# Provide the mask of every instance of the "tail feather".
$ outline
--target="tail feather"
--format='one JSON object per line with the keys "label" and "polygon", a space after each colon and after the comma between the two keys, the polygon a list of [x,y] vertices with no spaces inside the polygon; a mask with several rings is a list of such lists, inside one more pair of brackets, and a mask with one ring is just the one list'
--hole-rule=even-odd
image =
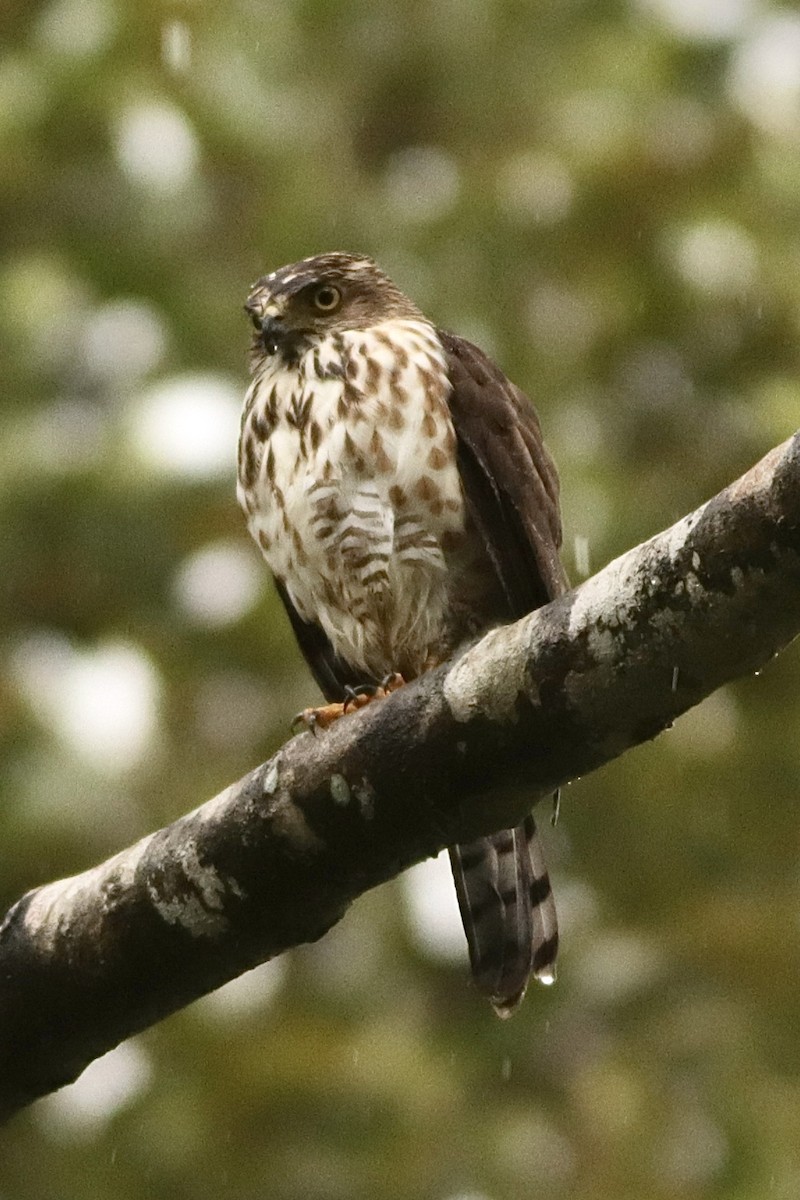
{"label": "tail feather", "polygon": [[458,900],[468,944],[472,971],[477,986],[489,999],[500,1016],[509,1016],[522,1000],[531,974],[542,982],[550,983],[554,981],[558,938],[556,911],[542,849],[533,817],[529,816],[519,827],[449,849]]}
{"label": "tail feather", "polygon": [[533,976],[543,984],[552,984],[556,977],[556,960],[558,948],[558,928],[557,913],[542,844],[532,814],[522,826],[525,835],[532,876],[530,893],[533,929]]}

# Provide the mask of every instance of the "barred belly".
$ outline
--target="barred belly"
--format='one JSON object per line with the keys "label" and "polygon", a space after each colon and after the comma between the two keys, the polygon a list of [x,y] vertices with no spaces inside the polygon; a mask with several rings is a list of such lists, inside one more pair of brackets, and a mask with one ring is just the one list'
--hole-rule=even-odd
{"label": "barred belly", "polygon": [[310,345],[292,366],[274,354],[251,383],[242,423],[238,493],[253,536],[302,619],[318,622],[343,660],[374,679],[396,670],[411,679],[433,659],[447,656],[461,632],[453,628],[453,556],[464,556],[465,508],[457,465],[455,436],[447,402],[450,387],[440,341],[428,322],[396,318],[371,328],[336,334]]}

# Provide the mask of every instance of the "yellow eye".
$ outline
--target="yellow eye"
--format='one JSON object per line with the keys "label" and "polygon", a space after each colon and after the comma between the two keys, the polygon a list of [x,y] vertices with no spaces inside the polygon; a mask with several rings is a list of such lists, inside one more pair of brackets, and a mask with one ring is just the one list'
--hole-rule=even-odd
{"label": "yellow eye", "polygon": [[335,311],[338,307],[341,301],[341,293],[339,289],[332,285],[321,285],[316,290],[313,297],[314,306],[321,312],[328,313]]}

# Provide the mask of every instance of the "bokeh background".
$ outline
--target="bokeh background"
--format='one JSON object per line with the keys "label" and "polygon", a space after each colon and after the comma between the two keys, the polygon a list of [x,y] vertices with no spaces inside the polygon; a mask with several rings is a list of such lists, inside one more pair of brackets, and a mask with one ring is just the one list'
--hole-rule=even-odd
{"label": "bokeh background", "polygon": [[[800,15],[764,0],[284,0],[5,0],[0,10],[0,531],[0,891],[5,904],[36,883],[83,869],[212,795],[277,749],[296,710],[316,696],[234,501],[234,455],[249,333],[241,308],[249,284],[266,269],[334,247],[372,253],[439,323],[478,340],[535,399],[563,478],[566,562],[575,579],[688,512],[800,424]],[[564,934],[558,986],[534,990],[512,1022],[499,1023],[471,989],[446,866],[434,862],[361,899],[328,938],[261,968],[118,1049],[0,1132],[1,1200],[336,1200],[417,1197],[427,1200],[789,1198],[800,1196],[800,661],[791,649],[757,677],[721,690],[656,742],[565,791],[559,827],[547,833]]]}

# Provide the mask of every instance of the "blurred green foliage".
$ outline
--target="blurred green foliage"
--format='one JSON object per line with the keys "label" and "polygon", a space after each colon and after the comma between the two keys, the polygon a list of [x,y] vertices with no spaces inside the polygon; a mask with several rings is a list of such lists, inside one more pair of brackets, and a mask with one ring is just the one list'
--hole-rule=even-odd
{"label": "blurred green foliage", "polygon": [[[389,7],[356,0],[140,0],[7,0],[0,13],[0,334],[2,338],[0,744],[0,878],[6,903],[30,886],[84,868],[211,795],[278,747],[294,712],[315,695],[233,500],[236,408],[245,385],[248,330],[241,309],[250,281],[276,265],[331,248],[370,252],[439,323],[479,340],[535,399],[563,478],[567,564],[597,566],[696,506],[796,428],[800,411],[800,18],[763,0],[401,0]],[[759,677],[724,689],[658,741],[566,791],[561,824],[548,838],[564,927],[560,982],[501,1025],[473,992],[449,930],[434,934],[438,874],[419,873],[362,899],[333,933],[139,1037],[67,1091],[22,1115],[0,1135],[1,1200],[460,1198],[793,1199],[800,1188],[800,878],[796,816],[800,755],[797,653],[791,650]]]}

